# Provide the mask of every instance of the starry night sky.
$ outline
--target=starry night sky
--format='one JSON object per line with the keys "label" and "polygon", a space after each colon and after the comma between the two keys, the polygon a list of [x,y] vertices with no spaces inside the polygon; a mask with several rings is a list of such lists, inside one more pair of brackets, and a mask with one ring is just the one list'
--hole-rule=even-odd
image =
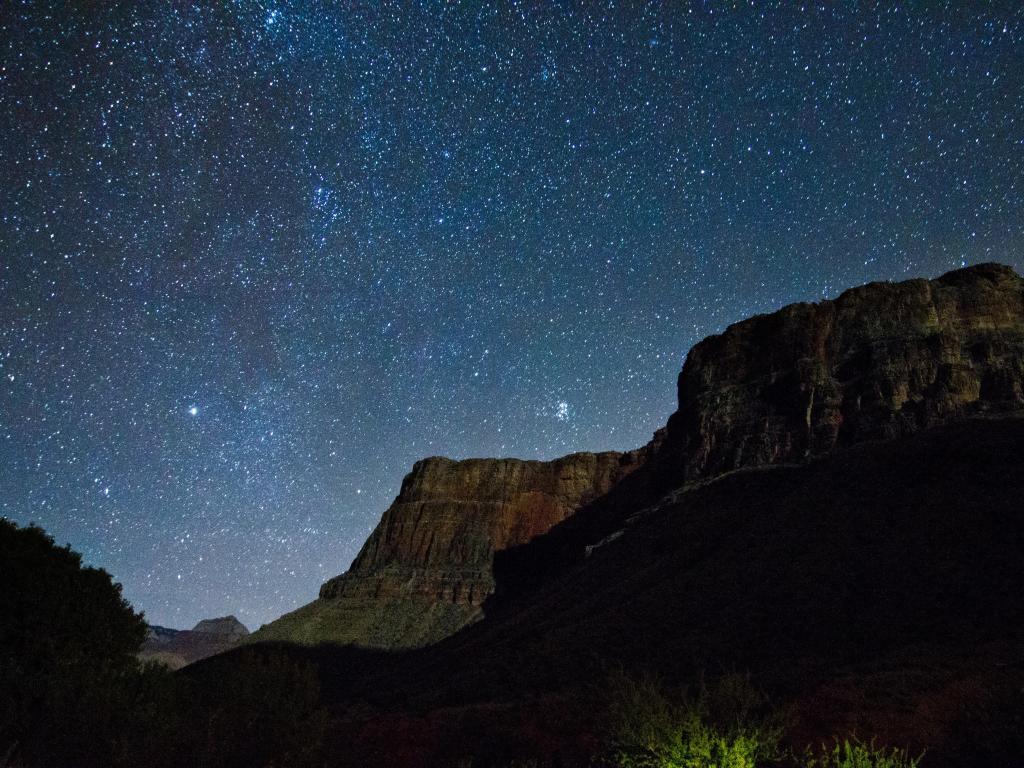
{"label": "starry night sky", "polygon": [[313,598],[321,581],[345,570],[415,460],[426,455],[552,457],[576,450],[626,449],[642,445],[674,408],[676,375],[691,344],[741,318],[797,300],[816,300],[865,281],[936,275],[963,264],[994,260],[1024,268],[1024,12],[1017,3],[828,4],[828,9],[793,3],[634,3],[256,2],[37,3],[9,1],[0,12],[0,513],[20,522],[36,521],[124,583],[126,596],[155,623],[186,628],[202,617],[233,613],[252,628]]}

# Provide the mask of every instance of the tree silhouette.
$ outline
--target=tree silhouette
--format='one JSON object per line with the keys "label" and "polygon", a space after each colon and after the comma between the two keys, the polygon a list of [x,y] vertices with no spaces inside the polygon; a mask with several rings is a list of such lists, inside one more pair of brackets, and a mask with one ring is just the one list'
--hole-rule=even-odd
{"label": "tree silhouette", "polygon": [[136,654],[146,634],[146,624],[122,596],[120,587],[105,570],[83,566],[81,556],[67,547],[57,547],[51,537],[35,525],[22,528],[5,519],[0,521],[0,689],[0,759],[33,765],[70,764],[88,766],[110,763],[117,739],[115,733],[123,714],[127,678],[137,674]]}

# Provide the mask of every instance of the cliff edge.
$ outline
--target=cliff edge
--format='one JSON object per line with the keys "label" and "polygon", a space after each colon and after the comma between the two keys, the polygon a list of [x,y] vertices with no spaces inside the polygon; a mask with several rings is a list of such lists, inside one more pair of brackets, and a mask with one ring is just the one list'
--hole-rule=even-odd
{"label": "cliff edge", "polygon": [[315,643],[325,641],[381,648],[417,647],[435,642],[478,620],[489,597],[495,606],[540,589],[553,577],[620,533],[643,510],[670,504],[678,491],[744,468],[806,463],[855,444],[905,436],[952,421],[1024,411],[1024,281],[1010,267],[984,263],[935,278],[871,284],[846,291],[834,300],[791,305],[735,324],[692,347],[678,380],[678,408],[648,446],[628,453],[578,453],[548,462],[507,459],[423,459],[404,480],[401,491],[346,573],[323,584],[319,599],[261,628],[251,639]]}
{"label": "cliff edge", "polygon": [[480,617],[482,604],[495,588],[492,567],[495,552],[533,539],[607,491],[643,463],[644,452],[577,453],[548,462],[511,459],[471,459],[459,461],[434,456],[417,462],[403,481],[400,492],[346,573],[323,584],[319,599],[259,629],[252,640],[284,640],[303,643],[332,642],[383,648],[415,647],[440,640]]}

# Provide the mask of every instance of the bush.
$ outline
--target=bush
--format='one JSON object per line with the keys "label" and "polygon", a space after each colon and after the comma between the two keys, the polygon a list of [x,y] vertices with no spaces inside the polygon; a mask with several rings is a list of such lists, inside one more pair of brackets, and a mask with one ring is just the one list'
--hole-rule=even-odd
{"label": "bush", "polygon": [[736,675],[725,676],[712,688],[702,686],[696,696],[672,699],[653,678],[630,679],[622,674],[611,678],[613,727],[613,763],[623,768],[753,768],[764,761],[778,757],[783,725],[782,718],[772,711],[765,699],[752,688],[747,678]]}
{"label": "bush", "polygon": [[910,758],[906,750],[876,748],[874,741],[866,744],[856,741],[845,740],[841,743],[836,742],[831,750],[824,747],[818,756],[810,756],[805,762],[806,768],[918,768],[920,758]]}

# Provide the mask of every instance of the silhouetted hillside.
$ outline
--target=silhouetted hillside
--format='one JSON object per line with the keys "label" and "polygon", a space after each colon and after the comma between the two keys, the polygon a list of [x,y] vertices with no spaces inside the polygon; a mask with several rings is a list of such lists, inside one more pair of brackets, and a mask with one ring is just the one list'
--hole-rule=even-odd
{"label": "silhouetted hillside", "polygon": [[[506,734],[481,754],[559,752],[580,760],[601,735],[599,684],[610,669],[649,670],[674,685],[738,669],[798,713],[791,739],[809,744],[839,733],[874,734],[888,742],[930,748],[929,765],[984,765],[1021,747],[1018,727],[1024,712],[1024,609],[1018,595],[1024,575],[1024,418],[1000,418],[952,424],[890,441],[868,442],[804,465],[741,470],[685,492],[666,505],[640,516],[621,534],[524,601],[507,606],[438,645],[417,651],[388,653],[322,647],[292,652],[317,662],[328,702],[340,719],[336,737],[362,745],[361,760],[385,754],[397,765],[424,765],[450,758],[457,747],[472,755],[480,733]],[[231,655],[198,665],[197,674],[214,676]],[[338,765],[354,751],[339,744]],[[407,747],[417,757],[399,760]]]}

